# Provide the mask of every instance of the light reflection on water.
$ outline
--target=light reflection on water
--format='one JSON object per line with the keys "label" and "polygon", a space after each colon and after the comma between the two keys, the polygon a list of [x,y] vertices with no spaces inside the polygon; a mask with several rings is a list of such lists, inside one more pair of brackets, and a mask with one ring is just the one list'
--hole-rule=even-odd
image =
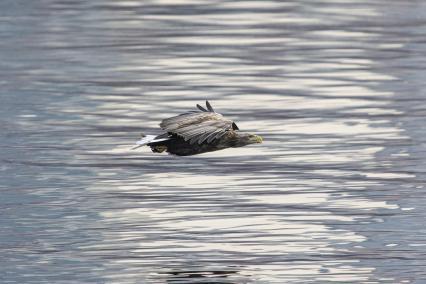
{"label": "light reflection on water", "polygon": [[[421,70],[424,62],[424,23],[418,24],[412,15],[423,16],[424,3],[397,1],[211,1],[93,1],[89,2],[48,0],[35,3],[0,4],[4,44],[0,47],[3,135],[0,141],[2,191],[0,241],[3,258],[0,278],[5,283],[282,283],[421,283],[426,276],[420,267],[424,266],[424,230],[419,227],[425,216],[421,192],[424,182],[423,106]],[[141,132],[156,134],[159,120],[193,107],[206,99],[212,100],[215,109],[236,120],[240,128],[264,136],[265,142],[261,145],[210,153],[192,157],[176,157],[129,149]]]}

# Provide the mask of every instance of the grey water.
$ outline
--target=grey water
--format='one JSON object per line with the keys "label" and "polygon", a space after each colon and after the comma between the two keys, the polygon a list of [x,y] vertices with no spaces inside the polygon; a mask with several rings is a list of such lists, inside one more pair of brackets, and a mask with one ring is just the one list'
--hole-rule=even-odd
{"label": "grey water", "polygon": [[[125,0],[42,0],[36,1],[2,0],[0,7],[0,283],[339,283],[426,283],[426,197],[424,190],[426,175],[426,2],[395,0],[297,0],[279,1]],[[142,133],[159,135],[158,123],[163,119],[194,108],[208,98],[219,112],[235,121],[242,130],[264,136],[263,144],[187,157],[151,153],[148,149],[129,150]]]}

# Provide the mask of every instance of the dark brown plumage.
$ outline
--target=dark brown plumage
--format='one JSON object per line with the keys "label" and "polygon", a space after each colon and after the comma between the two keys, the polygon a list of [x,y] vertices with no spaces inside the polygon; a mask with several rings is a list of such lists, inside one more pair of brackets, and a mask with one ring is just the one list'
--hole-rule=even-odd
{"label": "dark brown plumage", "polygon": [[182,156],[192,155],[219,150],[232,147],[239,147],[255,143],[262,143],[262,138],[256,135],[240,132],[236,124],[231,120],[224,118],[221,114],[216,113],[208,101],[206,101],[206,108],[197,104],[198,111],[191,111],[180,115],[165,119],[159,125],[166,133],[156,136],[146,136],[137,142],[136,148],[146,145],[151,147],[152,151],[161,153],[165,151],[171,154]]}

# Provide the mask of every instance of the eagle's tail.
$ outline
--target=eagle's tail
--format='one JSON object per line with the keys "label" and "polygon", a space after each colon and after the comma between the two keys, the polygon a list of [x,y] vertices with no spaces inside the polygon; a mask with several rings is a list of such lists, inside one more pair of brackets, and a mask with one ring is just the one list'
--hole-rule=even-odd
{"label": "eagle's tail", "polygon": [[142,138],[135,143],[137,145],[130,149],[132,149],[133,150],[148,144],[151,143],[159,142],[169,140],[169,137],[162,137],[154,135],[146,135],[142,134]]}

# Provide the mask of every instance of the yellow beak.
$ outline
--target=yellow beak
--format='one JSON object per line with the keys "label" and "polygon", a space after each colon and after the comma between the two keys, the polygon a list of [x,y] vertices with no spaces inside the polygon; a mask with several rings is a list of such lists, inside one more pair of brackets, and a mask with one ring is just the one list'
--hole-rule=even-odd
{"label": "yellow beak", "polygon": [[254,135],[251,140],[255,143],[261,143],[263,142],[263,138],[261,137],[262,136]]}

